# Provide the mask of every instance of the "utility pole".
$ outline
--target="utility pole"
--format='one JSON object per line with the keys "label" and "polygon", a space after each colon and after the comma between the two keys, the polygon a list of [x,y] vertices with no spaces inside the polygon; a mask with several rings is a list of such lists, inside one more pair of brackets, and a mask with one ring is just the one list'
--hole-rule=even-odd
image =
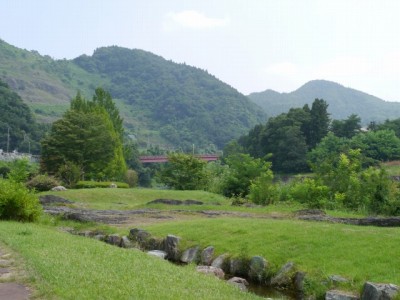
{"label": "utility pole", "polygon": [[9,153],[9,147],[10,133],[10,128],[8,124],[7,125],[7,130],[8,128],[7,133],[7,153]]}

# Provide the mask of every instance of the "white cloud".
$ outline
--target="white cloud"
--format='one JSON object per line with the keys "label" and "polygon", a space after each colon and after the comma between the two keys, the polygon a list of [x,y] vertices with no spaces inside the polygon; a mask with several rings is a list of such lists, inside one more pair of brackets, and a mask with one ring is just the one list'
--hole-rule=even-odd
{"label": "white cloud", "polygon": [[229,25],[229,18],[210,18],[199,12],[191,10],[186,10],[188,11],[184,11],[177,13],[168,13],[165,19],[164,26],[163,26],[165,30],[172,30],[180,27],[192,29],[210,29],[218,27],[223,27]]}

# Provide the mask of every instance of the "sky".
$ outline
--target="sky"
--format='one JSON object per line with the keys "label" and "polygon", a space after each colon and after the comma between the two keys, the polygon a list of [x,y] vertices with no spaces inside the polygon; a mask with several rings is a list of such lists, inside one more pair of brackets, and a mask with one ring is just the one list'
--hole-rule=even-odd
{"label": "sky", "polygon": [[280,92],[292,92],[310,80],[321,79],[333,81],[389,101],[400,101],[400,1],[396,0],[209,0],[27,0],[0,0],[0,39],[19,48],[38,51],[41,55],[48,55],[56,59],[71,59],[84,54],[91,55],[96,48],[115,45],[132,49],[146,50],[178,63],[185,63],[207,71],[244,94],[271,89]]}

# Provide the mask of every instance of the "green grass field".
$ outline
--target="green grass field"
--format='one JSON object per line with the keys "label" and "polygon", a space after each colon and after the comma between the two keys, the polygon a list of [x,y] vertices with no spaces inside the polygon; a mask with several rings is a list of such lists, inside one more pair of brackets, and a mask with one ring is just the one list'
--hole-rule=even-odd
{"label": "green grass field", "polygon": [[[301,271],[305,271],[309,290],[321,294],[321,283],[331,275],[340,275],[351,281],[343,288],[358,292],[365,281],[382,282],[400,285],[400,258],[397,254],[400,244],[400,228],[363,227],[339,224],[301,221],[291,218],[292,212],[303,207],[286,203],[264,207],[232,207],[229,200],[217,195],[199,191],[177,191],[142,189],[87,189],[53,193],[76,202],[73,206],[92,209],[137,209],[146,207],[164,210],[202,210],[206,209],[253,213],[255,217],[218,217],[208,218],[194,213],[188,218],[165,220],[161,223],[149,221],[140,226],[159,238],[172,233],[182,238],[181,248],[197,245],[204,247],[214,245],[217,254],[228,253],[233,256],[248,256],[261,255],[269,261],[273,273],[288,261],[294,261]],[[160,294],[163,299],[239,299],[238,297],[253,297],[239,294],[212,278],[207,278],[205,282],[199,280],[192,267],[177,267],[149,257],[138,251],[129,251],[109,246],[97,241],[70,235],[57,230],[59,226],[94,227],[99,225],[61,222],[44,218],[42,225],[22,224],[7,222],[0,222],[0,243],[4,243],[18,253],[25,260],[36,288],[46,299],[54,296],[64,299],[157,299]],[[149,201],[160,198],[184,200],[191,199],[203,201],[205,205],[195,206],[147,205]],[[109,232],[127,234],[130,228],[122,226],[117,228],[101,226]],[[336,211],[327,214],[352,217],[355,215]],[[94,288],[83,291],[87,285]],[[273,219],[277,216],[282,219]]]}
{"label": "green grass field", "polygon": [[193,266],[181,267],[148,255],[137,250],[128,250],[116,247],[94,240],[57,231],[54,227],[49,227],[42,225],[16,223],[1,221],[0,226],[0,243],[4,243],[7,247],[17,252],[24,262],[29,274],[30,282],[37,291],[36,297],[46,299],[211,299],[258,299],[254,295],[244,293],[222,281],[210,276],[197,273]]}

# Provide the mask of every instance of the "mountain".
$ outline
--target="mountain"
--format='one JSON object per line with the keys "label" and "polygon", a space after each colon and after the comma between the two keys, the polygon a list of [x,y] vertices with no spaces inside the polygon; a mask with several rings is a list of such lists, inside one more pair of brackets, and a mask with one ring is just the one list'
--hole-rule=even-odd
{"label": "mountain", "polygon": [[393,102],[389,102],[354,89],[348,88],[334,82],[322,80],[314,80],[305,84],[295,91],[288,93],[280,93],[270,90],[258,93],[253,93],[248,96],[252,101],[263,108],[269,117],[274,116],[287,111],[293,107],[302,107],[306,104],[311,104],[316,98],[323,99],[329,104],[328,111],[333,119],[345,119],[352,114],[357,114],[361,119],[363,125],[368,125],[371,121],[382,122],[387,119],[396,119],[400,117],[400,103]]}
{"label": "mountain", "polygon": [[183,64],[178,64],[146,51],[134,49],[128,49],[115,46],[98,48],[91,56],[83,55],[71,60],[55,60],[48,56],[42,56],[37,52],[20,49],[0,40],[0,78],[19,94],[41,122],[50,122],[60,117],[69,106],[70,99],[75,96],[78,90],[86,97],[92,97],[95,88],[100,86],[109,91],[121,112],[126,130],[131,136],[135,136],[142,145],[154,143],[171,145],[176,148],[192,148],[193,143],[197,148],[206,148],[213,144],[220,148],[227,142],[245,133],[255,125],[266,120],[266,116],[262,109],[236,90],[203,70]]}

